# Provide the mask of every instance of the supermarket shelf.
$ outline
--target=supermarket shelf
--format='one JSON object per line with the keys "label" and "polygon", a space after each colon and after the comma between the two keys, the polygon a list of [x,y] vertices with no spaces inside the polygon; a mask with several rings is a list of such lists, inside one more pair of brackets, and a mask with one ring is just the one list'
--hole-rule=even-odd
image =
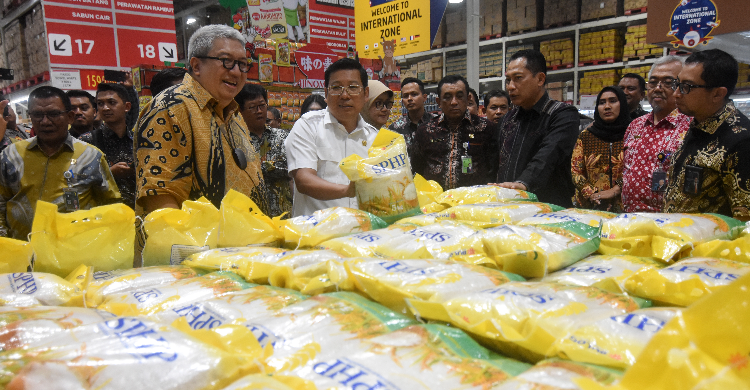
{"label": "supermarket shelf", "polygon": [[[565,69],[570,71],[575,70],[580,72],[587,71],[603,70],[606,69],[621,68],[627,66],[636,66],[649,65],[654,63],[658,58],[653,58],[644,60],[621,62],[617,62],[609,64],[595,65],[576,67],[572,69]],[[553,74],[553,71],[548,73]]]}
{"label": "supermarket shelf", "polygon": [[498,77],[480,78],[479,81],[481,83],[499,82],[503,82],[505,81],[505,77],[504,76],[502,77]]}

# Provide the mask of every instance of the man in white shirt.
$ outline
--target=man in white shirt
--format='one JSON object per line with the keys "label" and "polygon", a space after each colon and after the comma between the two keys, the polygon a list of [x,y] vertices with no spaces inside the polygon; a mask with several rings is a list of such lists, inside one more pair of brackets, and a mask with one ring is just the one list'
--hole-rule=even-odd
{"label": "man in white shirt", "polygon": [[328,105],[326,109],[307,113],[296,122],[285,142],[289,174],[294,179],[295,187],[292,216],[309,215],[318,210],[337,206],[354,208],[358,208],[354,185],[344,174],[338,166],[341,160],[354,153],[367,158],[367,152],[378,131],[362,119],[360,113],[369,96],[366,72],[359,62],[351,59],[343,58],[331,64],[325,72],[325,94]]}

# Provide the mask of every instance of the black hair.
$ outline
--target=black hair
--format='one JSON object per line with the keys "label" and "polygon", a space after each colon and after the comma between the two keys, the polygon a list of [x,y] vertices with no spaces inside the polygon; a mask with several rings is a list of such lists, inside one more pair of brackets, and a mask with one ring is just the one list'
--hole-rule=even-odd
{"label": "black hair", "polygon": [[311,94],[304,100],[301,106],[301,116],[310,111],[310,107],[314,102],[321,106],[322,109],[325,109],[327,106],[325,99],[322,95],[318,94]]}
{"label": "black hair", "polygon": [[[66,93],[62,90],[58,88],[50,86],[43,86],[36,89],[30,93],[29,98],[29,103],[33,100],[40,99],[47,99],[57,97],[61,99],[66,112],[71,110],[71,104],[70,99]],[[30,109],[31,105],[32,104],[28,104]]]}
{"label": "black hair", "polygon": [[268,101],[267,92],[265,88],[260,85],[248,83],[242,88],[240,92],[236,95],[235,100],[239,105],[242,110],[244,107],[244,103],[247,101],[256,99],[261,96],[267,103]]}
{"label": "black hair", "polygon": [[685,60],[685,64],[703,64],[703,70],[701,77],[707,86],[715,87],[725,87],[727,91],[726,99],[729,99],[734,90],[738,80],[738,63],[734,57],[728,53],[718,49],[712,49],[695,52]]}
{"label": "black hair", "polygon": [[183,68],[165,68],[153,76],[149,86],[152,96],[155,97],[160,93],[174,85],[177,82],[181,82],[187,72],[187,70]]}
{"label": "black hair", "polygon": [[123,85],[114,83],[100,83],[97,87],[97,98],[100,93],[105,92],[113,92],[119,96],[123,102],[123,103],[130,102],[127,89]]}
{"label": "black hair", "polygon": [[333,63],[325,70],[324,81],[324,86],[328,88],[331,75],[336,71],[345,70],[355,70],[360,72],[360,78],[363,88],[368,86],[368,78],[367,73],[364,67],[357,61],[353,59],[347,58],[341,58]]}
{"label": "black hair", "polygon": [[423,81],[413,77],[406,77],[401,83],[401,88],[403,89],[405,85],[412,83],[416,83],[419,87],[420,91],[424,94],[425,94],[425,90],[424,83]]}
{"label": "black hair", "polygon": [[471,94],[477,107],[479,107],[479,98],[477,93],[473,88],[469,88],[468,90],[469,94]]}
{"label": "black hair", "polygon": [[621,79],[628,78],[636,79],[638,82],[639,87],[641,90],[641,92],[646,92],[646,82],[644,78],[638,74],[632,73],[625,73],[627,74],[623,75]]}
{"label": "black hair", "polygon": [[277,109],[274,107],[270,107],[269,106],[268,111],[271,112],[276,120],[280,120],[281,118],[281,112]]}
{"label": "black hair", "polygon": [[494,98],[499,98],[503,97],[507,99],[509,106],[510,104],[510,100],[509,96],[507,92],[503,90],[496,89],[489,92],[485,95],[484,100],[484,106],[485,108],[489,107],[490,101],[491,98],[496,97]]}
{"label": "black hair", "polygon": [[[540,51],[531,49],[524,49],[526,50],[521,50],[515,53],[510,57],[510,62],[520,58],[526,58],[526,68],[534,75],[541,73],[547,74],[546,60],[544,56]],[[546,85],[546,79],[545,82]]]}
{"label": "black hair", "polygon": [[96,111],[97,107],[97,106],[95,98],[89,92],[82,90],[70,90],[66,92],[66,94],[69,98],[88,98],[91,104]]}
{"label": "black hair", "polygon": [[445,84],[457,84],[460,80],[463,84],[468,95],[469,89],[468,83],[464,77],[459,75],[447,75],[441,79],[438,84],[438,95],[441,96],[442,94],[442,86]]}

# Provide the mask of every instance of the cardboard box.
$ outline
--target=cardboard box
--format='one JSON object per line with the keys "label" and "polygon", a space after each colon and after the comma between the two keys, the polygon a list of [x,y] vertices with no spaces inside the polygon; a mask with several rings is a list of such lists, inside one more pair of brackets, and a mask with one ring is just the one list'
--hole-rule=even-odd
{"label": "cardboard box", "polygon": [[442,68],[443,64],[443,59],[442,55],[438,55],[440,56],[435,56],[430,59],[431,67],[434,68]]}

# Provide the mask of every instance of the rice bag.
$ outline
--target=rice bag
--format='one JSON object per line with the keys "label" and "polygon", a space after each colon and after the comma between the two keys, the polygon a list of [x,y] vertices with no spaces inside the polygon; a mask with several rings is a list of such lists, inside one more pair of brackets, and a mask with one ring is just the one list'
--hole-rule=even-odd
{"label": "rice bag", "polygon": [[563,210],[545,213],[540,213],[524,219],[516,223],[519,225],[527,225],[550,224],[562,222],[580,222],[595,227],[600,227],[604,221],[617,217],[617,214],[604,211],[571,208]]}
{"label": "rice bag", "polygon": [[414,175],[414,184],[416,189],[420,207],[423,207],[429,204],[434,203],[437,195],[441,194],[443,190],[439,183],[433,180],[427,180],[418,173]]}
{"label": "rice bag", "polygon": [[742,234],[734,240],[713,240],[696,245],[694,249],[689,254],[690,257],[712,257],[741,262],[746,263],[750,263],[750,235]]}
{"label": "rice bag", "polygon": [[678,258],[686,256],[692,247],[703,242],[718,239],[732,239],[738,234],[744,225],[738,220],[718,214],[706,214],[626,213],[604,222],[601,235],[602,236],[599,252],[608,255],[628,255],[648,257],[653,257],[669,263]]}
{"label": "rice bag", "polygon": [[110,294],[98,308],[119,315],[148,315],[193,303],[220,296],[236,291],[252,287],[253,285],[247,283],[239,276],[230,272],[220,271],[193,278],[176,281],[168,285],[155,286],[147,289],[134,290],[126,293]]}
{"label": "rice bag", "polygon": [[621,371],[599,366],[569,361],[556,358],[551,358],[539,362],[531,368],[514,378],[509,379],[492,390],[581,390],[574,381],[580,378],[587,378],[604,385],[609,385],[617,382],[623,376]]}
{"label": "rice bag", "polygon": [[398,226],[390,226],[389,228],[360,233],[328,240],[316,246],[316,249],[333,251],[344,257],[376,257],[377,250],[382,246],[387,245],[391,240],[403,235],[403,229],[398,228]]}
{"label": "rice bag", "polygon": [[477,204],[466,204],[454,206],[437,213],[437,220],[449,220],[468,221],[474,226],[485,228],[490,227],[518,222],[526,218],[539,213],[547,213],[562,210],[561,207],[549,204],[529,201],[519,201],[513,202],[510,201],[506,202],[493,202]]}
{"label": "rice bag", "polygon": [[599,255],[586,258],[572,265],[550,274],[540,280],[544,282],[552,282],[574,286],[594,286],[615,293],[625,293],[625,280],[636,272],[646,268],[657,269],[665,267],[664,263],[648,258],[629,256],[607,256]]}
{"label": "rice bag", "polygon": [[93,324],[80,326],[50,336],[24,350],[13,350],[0,353],[0,385],[6,385],[6,389],[87,389],[120,390],[157,388],[161,390],[218,390],[245,375],[258,372],[257,362],[262,362],[263,352],[251,332],[245,327],[227,325],[210,330],[193,330],[179,323],[174,326],[163,326],[144,319],[132,317],[120,317]]}
{"label": "rice bag", "polygon": [[56,275],[47,273],[35,272],[21,272],[23,273],[0,274],[0,305],[20,307],[41,305],[50,306],[59,306],[68,304],[77,297],[81,295],[81,291],[72,284]]}
{"label": "rice bag", "polygon": [[596,251],[600,240],[599,235],[600,229],[577,222],[564,222],[554,224],[521,226],[515,225],[503,225],[483,230],[474,237],[472,247],[477,248],[483,248],[484,255],[493,260],[499,269],[526,277],[544,277],[547,273],[559,270],[576,262]]}
{"label": "rice bag", "polygon": [[182,264],[198,269],[211,272],[216,271],[229,271],[234,272],[245,277],[251,272],[255,272],[255,276],[247,280],[256,283],[263,283],[267,284],[267,276],[270,272],[272,268],[272,264],[268,264],[263,261],[267,257],[282,253],[289,252],[283,248],[265,247],[234,247],[228,248],[213,249],[193,254],[186,259]]}
{"label": "rice bag", "polygon": [[437,219],[439,213],[435,212],[435,213],[422,214],[420,215],[404,218],[393,223],[399,225],[407,225],[424,226],[433,224],[439,221]]}
{"label": "rice bag", "polygon": [[339,166],[346,176],[355,183],[358,202],[360,209],[371,213],[381,218],[389,224],[399,219],[421,213],[416,189],[414,185],[412,171],[404,136],[386,129],[381,129],[369,149],[367,158],[363,158],[357,154],[353,154],[340,161]]}
{"label": "rice bag", "polygon": [[610,293],[594,287],[571,287],[553,283],[531,282],[512,282],[479,291],[468,291],[440,303],[408,299],[408,303],[416,315],[426,319],[448,322],[468,332],[493,349],[506,355],[534,362],[554,355],[554,343],[567,335],[581,323],[624,314],[637,310],[644,301],[624,295]]}
{"label": "rice bag", "polygon": [[9,350],[19,348],[23,348],[28,345],[37,343],[43,339],[60,332],[79,326],[101,322],[116,317],[111,313],[99,310],[73,307],[41,306],[20,308],[10,307],[0,307],[0,350]]}
{"label": "rice bag", "polygon": [[411,315],[406,303],[407,298],[426,300],[436,302],[443,302],[451,297],[466,291],[481,290],[497,286],[510,281],[523,281],[522,277],[480,266],[443,260],[395,260],[373,259],[348,259],[344,263],[349,275],[354,279],[355,288],[369,298],[399,313]]}
{"label": "rice bag", "polygon": [[180,210],[168,208],[156,210],[147,215],[143,224],[143,229],[147,237],[145,245],[142,252],[143,266],[178,265],[191,254],[218,247],[218,236],[220,213],[213,204],[203,197],[195,201],[184,201]]}
{"label": "rice bag", "polygon": [[30,243],[26,241],[18,240],[4,237],[0,237],[0,248],[3,248],[0,252],[0,274],[7,273],[11,273],[26,272],[31,264],[31,262],[33,255],[33,249]]}
{"label": "rice bag", "polygon": [[[146,290],[153,287],[172,284],[176,281],[197,277],[201,274],[192,268],[185,266],[156,266],[154,267],[139,268],[127,270],[92,272],[90,278],[83,274],[71,274],[68,279],[86,278],[83,283],[85,290],[84,299],[84,307],[97,307],[109,296],[137,290]],[[85,267],[82,271],[86,271]]]}
{"label": "rice bag", "polygon": [[436,196],[434,204],[430,204],[423,207],[423,212],[428,213],[441,211],[447,208],[459,205],[509,201],[510,200],[521,200],[538,201],[537,197],[532,193],[514,189],[510,189],[492,185],[475,185],[477,186],[462,187],[448,190]]}
{"label": "rice bag", "polygon": [[646,268],[636,273],[625,281],[625,287],[628,293],[643,298],[650,299],[659,304],[674,306],[688,306],[699,299],[724,287],[740,277],[750,272],[750,264],[714,258],[686,258],[664,269]]}
{"label": "rice bag", "polygon": [[561,357],[571,360],[602,365],[617,368],[627,368],[635,363],[637,358],[654,335],[683,309],[677,308],[649,308],[638,310],[625,314],[603,318],[592,323],[582,324],[565,338],[558,340],[556,349]]}
{"label": "rice bag", "polygon": [[317,390],[317,387],[311,382],[297,377],[277,375],[270,376],[259,374],[253,374],[244,377],[234,382],[222,390]]}
{"label": "rice bag", "polygon": [[262,213],[257,205],[248,196],[231,189],[222,200],[220,207],[220,216],[218,228],[218,247],[237,247],[253,245],[279,246],[283,240],[283,235],[280,229],[281,216],[271,218]]}
{"label": "rice bag", "polygon": [[284,246],[293,249],[311,248],[327,240],[352,234],[384,228],[388,225],[380,218],[365,211],[342,207],[333,207],[314,212],[312,215],[295,217],[285,221],[283,226]]}

